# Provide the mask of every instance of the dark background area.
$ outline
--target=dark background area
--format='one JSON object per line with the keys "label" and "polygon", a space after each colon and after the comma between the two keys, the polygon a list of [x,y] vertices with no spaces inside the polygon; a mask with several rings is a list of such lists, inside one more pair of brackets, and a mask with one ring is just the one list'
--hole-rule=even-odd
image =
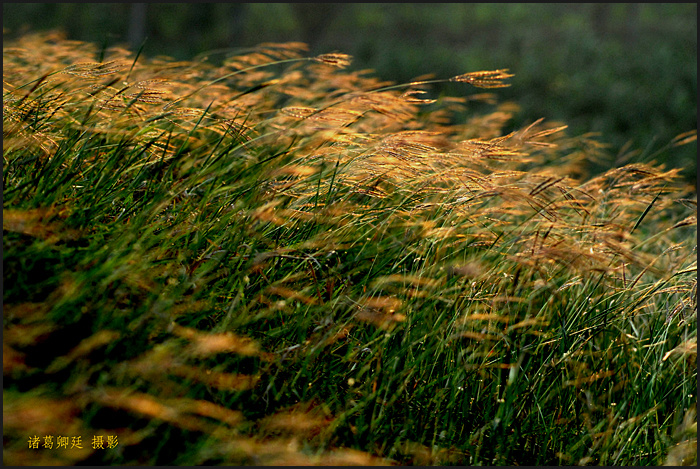
{"label": "dark background area", "polygon": [[[674,136],[697,128],[697,4],[660,3],[656,4],[572,4],[404,3],[368,4],[346,3],[329,4],[279,3],[172,3],[168,4],[104,3],[3,3],[4,42],[29,31],[56,29],[64,31],[67,38],[94,42],[103,46],[126,45],[137,51],[145,39],[144,56],[167,55],[179,60],[220,60],[237,49],[265,42],[303,41],[310,45],[309,55],[337,51],[354,55],[353,69],[372,68],[381,79],[402,83],[429,73],[442,79],[472,71],[508,68],[514,75],[511,87],[497,90],[500,101],[514,100],[522,109],[511,125],[516,129],[541,118],[568,123],[570,136],[599,131],[599,140],[610,144],[610,164],[615,164],[617,154],[627,142],[640,151],[642,160],[651,158],[682,169],[687,180],[696,186],[697,144],[663,149]],[[465,94],[463,89],[452,83],[434,88],[436,93]]]}

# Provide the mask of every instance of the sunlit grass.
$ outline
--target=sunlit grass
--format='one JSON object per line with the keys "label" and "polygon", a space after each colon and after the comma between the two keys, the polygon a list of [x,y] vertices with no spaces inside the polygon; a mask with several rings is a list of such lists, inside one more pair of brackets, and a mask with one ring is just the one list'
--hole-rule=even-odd
{"label": "sunlit grass", "polygon": [[[138,57],[126,50],[107,50],[101,63],[93,46],[36,34],[4,47],[3,265],[4,269],[4,460],[11,464],[382,464],[633,464],[694,463],[697,335],[696,196],[681,185],[677,170],[635,163],[597,175],[584,174],[582,161],[599,157],[604,147],[590,138],[566,136],[564,125],[535,119],[525,130],[503,132],[516,106],[493,103],[493,112],[460,123],[450,120],[450,110],[468,108],[473,99],[496,101],[473,86],[499,87],[514,80],[504,69],[444,79],[464,83],[464,97],[424,97],[432,78],[398,86],[348,68],[350,58],[339,53],[307,58],[303,44],[268,44],[224,61],[223,66]],[[83,449],[51,450],[42,447],[46,435],[83,436]],[[93,434],[119,436],[117,449],[92,449]],[[32,450],[27,439],[36,435],[42,444]]]}

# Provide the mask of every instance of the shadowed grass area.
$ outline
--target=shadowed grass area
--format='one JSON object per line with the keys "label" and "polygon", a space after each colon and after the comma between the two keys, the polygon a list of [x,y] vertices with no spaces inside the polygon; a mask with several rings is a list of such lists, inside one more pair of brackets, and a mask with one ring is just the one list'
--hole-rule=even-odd
{"label": "shadowed grass area", "polygon": [[[582,162],[599,156],[602,145],[589,137],[567,137],[564,126],[539,120],[509,135],[501,131],[518,107],[496,102],[497,89],[513,81],[507,70],[468,73],[447,80],[464,83],[464,97],[421,98],[433,78],[400,85],[379,81],[366,71],[346,71],[351,57],[336,53],[307,58],[304,44],[266,44],[226,60],[222,66],[139,57],[127,50],[109,49],[100,63],[94,46],[35,34],[4,46],[3,280],[4,284],[3,399],[4,461],[9,464],[443,464],[632,464],[695,463],[697,352],[696,196],[681,184],[676,171],[638,162],[597,175],[584,174]],[[466,110],[475,99],[493,103],[492,112],[455,124],[450,113]],[[695,135],[679,136],[677,145]]]}

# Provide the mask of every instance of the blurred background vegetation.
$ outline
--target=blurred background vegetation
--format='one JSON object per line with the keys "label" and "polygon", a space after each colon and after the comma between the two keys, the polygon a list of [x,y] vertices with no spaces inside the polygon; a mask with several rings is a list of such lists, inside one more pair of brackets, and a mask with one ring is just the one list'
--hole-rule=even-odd
{"label": "blurred background vegetation", "polygon": [[[610,144],[607,166],[625,163],[625,155],[645,162],[651,159],[682,169],[687,180],[696,186],[697,143],[674,148],[667,145],[675,136],[697,128],[697,3],[663,3],[575,4],[361,3],[181,3],[177,4],[113,3],[3,3],[4,41],[31,31],[56,29],[64,31],[68,39],[91,41],[103,46],[126,45],[148,56],[165,55],[182,60],[198,59],[217,62],[236,49],[268,42],[303,41],[310,45],[310,54],[338,51],[354,55],[354,69],[372,68],[381,79],[402,83],[427,74],[445,78],[472,71],[508,68],[514,75],[511,87],[498,91],[499,100],[514,100],[522,110],[511,123],[514,130],[541,118],[568,123],[570,135],[598,132],[600,141]],[[435,93],[464,94],[458,83],[448,83],[435,89]],[[640,154],[628,153],[636,148]]]}

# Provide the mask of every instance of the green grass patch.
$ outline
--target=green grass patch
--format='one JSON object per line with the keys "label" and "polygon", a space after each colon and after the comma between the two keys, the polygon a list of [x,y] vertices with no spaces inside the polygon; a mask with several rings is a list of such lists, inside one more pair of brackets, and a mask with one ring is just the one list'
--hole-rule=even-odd
{"label": "green grass patch", "polygon": [[[58,40],[50,35],[30,35],[4,47],[3,281],[4,285],[3,399],[4,461],[10,464],[437,464],[502,465],[695,463],[697,330],[696,197],[678,178],[678,171],[637,162],[599,174],[586,174],[583,162],[599,157],[603,146],[587,137],[568,137],[563,126],[533,119],[532,125],[507,135],[502,130],[516,110],[512,103],[490,104],[492,111],[455,124],[449,116],[467,110],[474,99],[496,100],[478,89],[506,86],[513,78],[506,70],[471,73],[445,80],[464,85],[464,96],[424,100],[421,92],[439,79],[398,85],[380,81],[366,72],[348,71],[349,57],[339,53],[307,58],[303,44],[267,44],[225,60],[222,66],[141,57],[122,49],[108,49],[99,63],[95,45]],[[57,446],[59,437],[69,437],[66,449]]]}

